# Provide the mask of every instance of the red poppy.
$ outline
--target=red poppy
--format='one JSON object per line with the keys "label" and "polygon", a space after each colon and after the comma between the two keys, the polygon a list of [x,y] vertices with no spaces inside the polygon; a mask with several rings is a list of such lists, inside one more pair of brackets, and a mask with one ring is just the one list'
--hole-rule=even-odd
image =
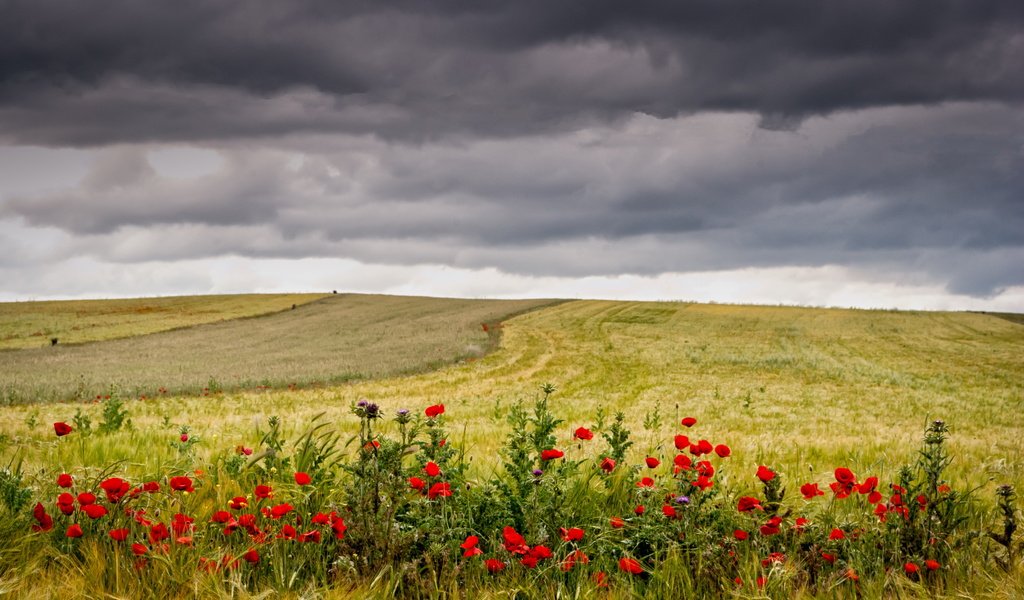
{"label": "red poppy", "polygon": [[763,482],[767,483],[776,477],[776,473],[772,471],[767,467],[763,465],[760,465],[756,473],[757,478]]}
{"label": "red poppy", "polygon": [[560,565],[561,571],[568,572],[578,563],[583,564],[589,564],[589,557],[581,550],[577,549],[567,555]]}
{"label": "red poppy", "polygon": [[605,457],[600,464],[600,468],[604,471],[608,473],[612,472],[616,465],[616,461],[615,461],[609,457]]}
{"label": "red poppy", "polygon": [[282,527],[280,534],[278,534],[277,539],[291,540],[295,540],[298,534],[297,530],[291,524],[287,524]]}
{"label": "red poppy", "polygon": [[764,559],[761,562],[762,567],[766,568],[773,564],[780,564],[784,563],[786,559],[786,554],[779,552],[772,552]]}
{"label": "red poppy", "polygon": [[846,536],[843,530],[838,528],[834,528],[829,535],[829,540],[842,540],[846,538]]}
{"label": "red poppy", "polygon": [[463,553],[463,557],[469,558],[475,556],[482,555],[483,553],[482,549],[474,546],[465,550]]}
{"label": "red poppy", "polygon": [[265,485],[257,485],[254,490],[254,496],[259,499],[267,499],[272,497],[272,487]]}
{"label": "red poppy", "polygon": [[916,563],[909,562],[904,565],[904,570],[908,576],[915,575],[917,574],[920,568]]}
{"label": "red poppy", "polygon": [[44,506],[40,503],[38,503],[34,506],[33,515],[38,524],[32,526],[32,531],[41,532],[50,531],[53,526],[53,521],[46,511]]}
{"label": "red poppy", "polygon": [[425,409],[425,415],[429,418],[435,418],[440,415],[445,413],[445,409],[444,404],[439,404],[435,405],[429,406]]}
{"label": "red poppy", "polygon": [[53,425],[56,435],[60,437],[67,435],[73,431],[73,428],[65,422],[55,422]]}
{"label": "red poppy", "polygon": [[170,532],[166,525],[162,523],[158,523],[150,527],[150,539],[154,544],[170,537]]}
{"label": "red poppy", "polygon": [[776,516],[769,519],[765,524],[761,526],[759,530],[762,535],[767,536],[775,535],[780,533],[780,526],[783,518]]}
{"label": "red poppy", "polygon": [[137,556],[141,556],[147,553],[148,549],[145,545],[138,543],[133,543],[131,546],[131,551]]}
{"label": "red poppy", "polygon": [[71,475],[66,473],[58,475],[56,482],[59,487],[65,488],[69,488],[73,486],[73,479]]}
{"label": "red poppy", "polygon": [[80,505],[84,507],[96,503],[96,497],[91,493],[87,492],[83,492],[77,495],[77,499]]}
{"label": "red poppy", "polygon": [[108,512],[106,508],[100,505],[94,504],[90,504],[83,507],[83,511],[92,519],[97,519],[105,516]]}
{"label": "red poppy", "polygon": [[625,524],[623,518],[615,516],[617,517],[611,517],[610,522],[610,526],[615,529],[622,528]]}
{"label": "red poppy", "polygon": [[108,534],[110,538],[116,541],[121,542],[125,541],[129,535],[130,531],[126,528],[121,528],[119,529],[114,529],[109,531]]}
{"label": "red poppy", "polygon": [[464,541],[460,546],[463,550],[468,550],[477,546],[479,540],[478,536],[470,535]]}
{"label": "red poppy", "polygon": [[637,505],[639,506],[635,507],[634,512],[637,515],[642,515],[644,514],[646,509],[643,505]]}
{"label": "red poppy", "polygon": [[423,480],[417,477],[409,477],[408,482],[411,488],[417,490],[423,490],[426,484]]}
{"label": "red poppy", "polygon": [[939,562],[933,559],[927,559],[924,564],[929,571],[933,571],[937,570],[942,566]]}
{"label": "red poppy", "polygon": [[634,575],[643,573],[643,569],[640,563],[636,559],[624,557],[620,559],[618,565],[620,570]]}
{"label": "red poppy", "polygon": [[804,499],[810,500],[817,496],[823,496],[824,492],[819,489],[818,483],[807,483],[800,486],[800,491]]}
{"label": "red poppy", "polygon": [[688,470],[692,468],[692,461],[690,457],[682,454],[678,454],[674,459],[674,463],[677,468],[683,470]]}
{"label": "red poppy", "polygon": [[826,552],[822,552],[821,555],[822,559],[831,564],[835,563],[837,559],[836,555],[831,554]]}
{"label": "red poppy", "polygon": [[593,433],[589,430],[583,427],[580,427],[575,430],[574,434],[574,438],[581,440],[587,441],[593,439]]}
{"label": "red poppy", "polygon": [[186,476],[178,476],[170,478],[169,483],[170,486],[173,490],[188,493],[194,492],[193,482],[192,479]]}
{"label": "red poppy", "polygon": [[657,468],[660,464],[659,458],[651,457],[647,457],[645,460],[647,467],[652,469]]}
{"label": "red poppy", "polygon": [[714,485],[712,480],[708,477],[704,475],[700,475],[693,483],[695,487],[703,491],[710,489]]}
{"label": "red poppy", "polygon": [[749,536],[748,532],[738,529],[734,531],[734,538],[739,541],[743,541],[748,540]]}
{"label": "red poppy", "polygon": [[593,578],[595,583],[598,588],[607,588],[608,584],[606,580],[607,574],[603,571],[599,571],[594,574]]}
{"label": "red poppy", "polygon": [[248,506],[248,501],[246,497],[239,496],[237,497],[233,497],[228,503],[229,507],[233,510],[242,510]]}
{"label": "red poppy", "polygon": [[430,461],[425,465],[424,470],[427,475],[431,477],[436,477],[440,475],[440,469],[438,465],[432,461]]}
{"label": "red poppy", "polygon": [[452,494],[449,483],[445,482],[439,482],[432,485],[428,492],[428,498],[432,500],[438,497],[450,497]]}
{"label": "red poppy", "polygon": [[320,543],[322,539],[320,530],[312,530],[298,535],[298,541],[304,543]]}
{"label": "red poppy", "polygon": [[871,492],[868,497],[868,502],[871,504],[877,504],[882,501],[883,497],[881,493],[877,490]]}
{"label": "red poppy", "polygon": [[690,443],[689,438],[685,435],[676,435],[674,438],[674,443],[675,447],[679,450],[684,450],[690,447]]}
{"label": "red poppy", "polygon": [[75,499],[70,493],[61,493],[57,499],[57,504],[59,511],[65,515],[72,515],[75,509],[74,506]]}
{"label": "red poppy", "polygon": [[498,559],[495,558],[485,559],[484,563],[487,569],[491,573],[496,573],[502,571],[505,567],[505,563]]}
{"label": "red poppy", "polygon": [[525,544],[525,540],[512,526],[505,526],[502,533],[504,542],[504,546],[507,551],[516,554],[525,554],[529,551],[529,547]]}
{"label": "red poppy", "polygon": [[344,539],[345,534],[347,527],[342,518],[336,518],[331,522],[331,527],[336,539],[340,540]]}
{"label": "red poppy", "polygon": [[311,482],[311,477],[307,473],[303,472],[296,472],[294,475],[294,479],[297,484],[301,486],[309,485]]}
{"label": "red poppy", "polygon": [[294,510],[293,506],[287,503],[283,503],[270,508],[270,514],[271,518],[276,519],[280,519],[288,513]]}
{"label": "red poppy", "polygon": [[844,575],[848,579],[852,581],[859,581],[859,576],[853,568],[848,568]]}
{"label": "red poppy", "polygon": [[862,494],[870,494],[875,491],[878,484],[878,478],[873,476],[868,478],[857,487],[857,491]]}
{"label": "red poppy", "polygon": [[696,463],[695,467],[699,475],[706,477],[713,477],[715,470],[713,466],[710,462],[705,460],[706,461],[700,461]]}
{"label": "red poppy", "polygon": [[674,507],[666,504],[662,506],[662,511],[665,517],[670,518],[675,518],[677,515],[676,511]]}
{"label": "red poppy", "polygon": [[563,452],[557,449],[548,449],[541,452],[541,459],[545,461],[561,458],[565,455]]}
{"label": "red poppy", "polygon": [[681,424],[686,427],[692,427],[697,423],[697,419],[693,417],[686,417],[681,420]]}
{"label": "red poppy", "polygon": [[737,510],[740,512],[749,512],[755,510],[764,510],[759,499],[752,497],[741,497],[738,501]]}
{"label": "red poppy", "polygon": [[725,458],[731,456],[731,450],[728,445],[723,444],[719,444],[715,446],[714,450],[717,455],[722,458]]}
{"label": "red poppy", "polygon": [[842,484],[851,486],[856,485],[856,478],[854,474],[850,469],[844,467],[840,467],[835,470],[834,474],[836,481]]}
{"label": "red poppy", "polygon": [[803,532],[804,527],[809,523],[809,519],[802,517],[798,517],[795,521],[793,528],[799,532]]}
{"label": "red poppy", "polygon": [[66,531],[66,537],[71,538],[78,538],[83,536],[84,532],[79,524],[75,523],[68,527]]}
{"label": "red poppy", "polygon": [[651,488],[655,487],[655,480],[649,477],[644,477],[635,485],[638,487],[647,488]]}
{"label": "red poppy", "polygon": [[584,529],[574,527],[572,528],[560,528],[561,538],[567,542],[573,542],[582,540],[585,534]]}
{"label": "red poppy", "polygon": [[242,555],[242,558],[247,562],[251,564],[257,564],[260,559],[260,555],[256,549],[251,549]]}
{"label": "red poppy", "polygon": [[529,555],[535,558],[540,559],[544,559],[551,558],[552,552],[549,548],[543,545],[538,545],[529,551]]}

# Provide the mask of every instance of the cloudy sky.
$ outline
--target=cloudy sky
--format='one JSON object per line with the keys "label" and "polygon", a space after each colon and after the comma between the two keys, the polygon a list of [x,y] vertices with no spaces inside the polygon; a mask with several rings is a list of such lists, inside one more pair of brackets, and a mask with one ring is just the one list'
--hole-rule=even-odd
{"label": "cloudy sky", "polygon": [[1024,5],[1016,0],[697,1],[430,1],[100,0],[0,0],[0,300],[264,291],[342,290],[480,297],[560,296],[1024,311]]}

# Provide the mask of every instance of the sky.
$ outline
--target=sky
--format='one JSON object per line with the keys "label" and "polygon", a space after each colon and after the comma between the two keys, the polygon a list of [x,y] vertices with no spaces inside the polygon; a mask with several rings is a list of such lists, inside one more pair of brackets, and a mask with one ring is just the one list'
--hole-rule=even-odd
{"label": "sky", "polygon": [[1024,312],[1024,5],[1016,0],[890,0],[494,1],[180,0],[171,3],[130,0],[0,0],[0,301],[245,292],[344,291],[471,297],[618,298],[888,308]]}

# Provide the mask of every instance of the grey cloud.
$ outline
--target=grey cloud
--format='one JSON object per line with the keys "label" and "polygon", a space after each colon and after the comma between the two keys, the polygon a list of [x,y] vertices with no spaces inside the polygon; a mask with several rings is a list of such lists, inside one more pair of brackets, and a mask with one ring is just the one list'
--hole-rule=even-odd
{"label": "grey cloud", "polygon": [[218,147],[226,162],[220,172],[197,179],[172,182],[152,172],[140,146],[110,150],[76,189],[7,200],[0,215],[72,233],[67,250],[127,263],[236,254],[257,257],[349,257],[368,262],[399,264],[435,263],[527,274],[584,276],[762,267],[839,265],[915,274],[959,292],[985,296],[1024,281],[1024,116],[996,104],[951,104],[933,108],[876,109],[808,120],[795,132],[761,130],[756,114],[707,114],[669,120],[638,117],[618,125],[543,136],[402,146],[362,137],[291,139],[273,151],[235,144]]}
{"label": "grey cloud", "polygon": [[990,100],[1017,105],[1024,97],[1023,4],[998,0],[843,1],[825,3],[809,0],[756,3],[728,0],[555,3],[543,1],[499,2],[295,2],[186,0],[170,3],[4,0],[0,36],[0,139],[11,143],[93,145],[119,142],[200,141],[332,131],[411,141],[453,137],[502,137],[576,129],[644,113],[664,118],[710,110],[759,113],[762,127],[793,131],[805,117],[868,107]]}

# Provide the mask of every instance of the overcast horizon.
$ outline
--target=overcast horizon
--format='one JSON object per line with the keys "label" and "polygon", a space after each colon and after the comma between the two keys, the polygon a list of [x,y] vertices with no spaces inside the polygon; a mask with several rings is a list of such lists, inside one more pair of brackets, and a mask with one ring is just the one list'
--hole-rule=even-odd
{"label": "overcast horizon", "polygon": [[175,3],[0,0],[0,297],[0,301],[257,292],[331,291],[470,297],[598,298],[887,308],[1024,312],[1024,3],[1006,0],[817,2],[796,0],[757,4],[735,0],[679,2],[383,2],[306,0],[295,2],[185,0]]}

